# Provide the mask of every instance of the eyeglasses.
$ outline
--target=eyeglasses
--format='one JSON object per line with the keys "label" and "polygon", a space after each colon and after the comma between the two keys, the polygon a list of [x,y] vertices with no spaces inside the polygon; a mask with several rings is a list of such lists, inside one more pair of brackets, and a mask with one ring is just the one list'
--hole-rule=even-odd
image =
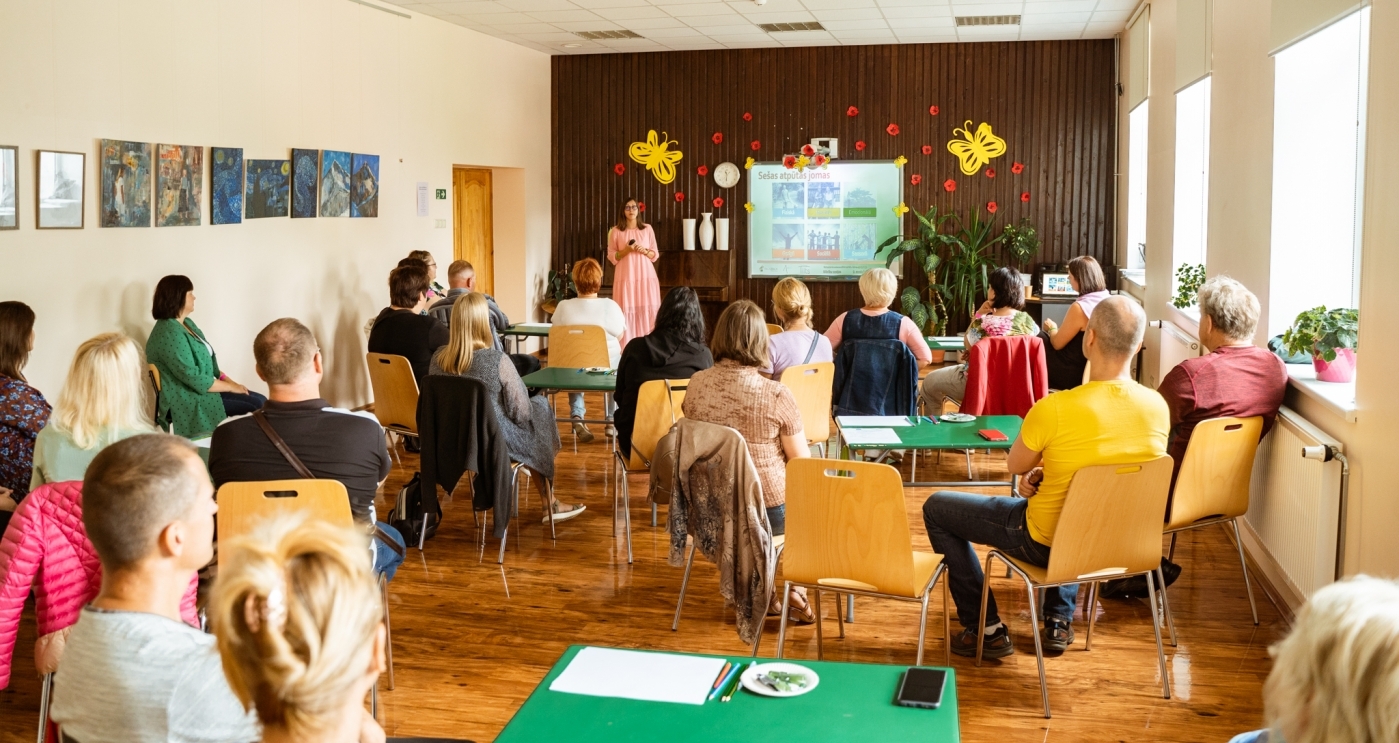
{"label": "eyeglasses", "polygon": [[635,205],[629,205],[624,207],[624,211],[639,211],[639,207]]}

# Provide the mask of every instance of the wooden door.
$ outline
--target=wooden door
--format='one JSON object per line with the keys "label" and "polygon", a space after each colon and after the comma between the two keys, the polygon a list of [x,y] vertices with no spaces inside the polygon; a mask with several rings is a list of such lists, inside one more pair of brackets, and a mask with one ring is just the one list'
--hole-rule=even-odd
{"label": "wooden door", "polygon": [[488,294],[494,294],[492,202],[492,172],[488,169],[456,168],[454,172],[454,259],[466,260],[474,266],[476,278],[476,290]]}

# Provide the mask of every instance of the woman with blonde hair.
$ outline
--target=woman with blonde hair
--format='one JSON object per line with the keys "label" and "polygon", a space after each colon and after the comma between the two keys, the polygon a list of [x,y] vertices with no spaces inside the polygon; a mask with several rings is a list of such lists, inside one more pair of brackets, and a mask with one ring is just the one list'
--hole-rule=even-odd
{"label": "woman with blonde hair", "polygon": [[122,439],[156,430],[150,420],[146,367],[141,349],[133,339],[121,333],[106,333],[91,338],[80,345],[73,359],[64,385],[48,422],[36,438],[31,490],[47,483],[82,480],[89,463],[105,447]]}
{"label": "woman with blonde hair", "polygon": [[373,571],[367,537],[358,529],[295,516],[270,521],[249,535],[221,541],[222,564],[209,602],[209,616],[229,686],[244,706],[255,711],[263,727],[262,743],[346,743],[384,739],[383,731],[364,707],[364,699],[384,669],[386,636],[381,599]]}
{"label": "woman with blonde hair", "polygon": [[779,281],[772,291],[773,313],[784,331],[769,336],[770,365],[762,372],[773,379],[780,379],[783,370],[790,366],[833,361],[833,350],[830,340],[815,330],[812,324],[813,311],[811,294],[807,286],[798,279],[789,277]]}
{"label": "woman with blonde hair", "polygon": [[911,319],[889,309],[896,297],[897,289],[897,278],[893,272],[885,268],[873,268],[864,273],[859,280],[859,289],[865,304],[862,308],[843,313],[832,322],[825,334],[834,350],[846,339],[890,339],[903,341],[920,364],[930,363],[932,358],[931,350],[918,327]]}
{"label": "woman with blonde hair", "polygon": [[554,501],[551,485],[554,475],[554,459],[561,445],[553,412],[547,399],[541,396],[530,397],[510,357],[495,347],[488,302],[484,294],[473,292],[462,297],[453,304],[448,343],[432,357],[428,374],[453,375],[474,379],[485,385],[489,397],[495,401],[494,410],[512,461],[521,463],[538,476],[533,478],[545,503],[552,504],[554,523],[574,518],[586,508],[581,504],[566,506]]}

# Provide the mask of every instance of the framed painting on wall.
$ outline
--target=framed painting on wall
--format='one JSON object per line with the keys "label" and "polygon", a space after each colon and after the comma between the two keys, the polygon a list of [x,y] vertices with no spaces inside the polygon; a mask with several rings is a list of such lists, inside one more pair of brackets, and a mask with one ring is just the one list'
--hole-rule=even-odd
{"label": "framed painting on wall", "polygon": [[250,219],[278,217],[287,217],[289,212],[289,201],[291,160],[248,160],[246,168],[246,182],[244,195],[246,208],[246,217]]}
{"label": "framed painting on wall", "polygon": [[156,147],[157,175],[156,226],[198,226],[202,224],[202,213],[201,208],[203,147],[161,144]]}
{"label": "framed painting on wall", "polygon": [[317,216],[318,185],[318,149],[294,149],[292,151],[291,218],[313,218]]}
{"label": "framed painting on wall", "polygon": [[151,203],[152,197],[151,144],[145,143],[102,139],[99,150],[101,183],[99,205],[99,227],[150,227],[152,214]]}
{"label": "framed painting on wall", "polygon": [[39,150],[37,154],[36,225],[38,229],[80,229],[84,227],[85,169],[85,154],[79,153]]}
{"label": "framed painting on wall", "polygon": [[347,152],[326,150],[321,152],[320,173],[320,217],[349,217],[350,207],[351,154]]}
{"label": "framed painting on wall", "polygon": [[16,146],[0,146],[0,230],[18,230],[18,180],[17,173],[18,151]]}
{"label": "framed painting on wall", "polygon": [[354,154],[352,160],[352,172],[350,194],[350,203],[351,217],[362,218],[377,217],[379,198],[379,156],[375,155]]}
{"label": "framed painting on wall", "polygon": [[215,225],[241,223],[243,207],[243,152],[241,148],[213,147],[211,151],[211,223]]}

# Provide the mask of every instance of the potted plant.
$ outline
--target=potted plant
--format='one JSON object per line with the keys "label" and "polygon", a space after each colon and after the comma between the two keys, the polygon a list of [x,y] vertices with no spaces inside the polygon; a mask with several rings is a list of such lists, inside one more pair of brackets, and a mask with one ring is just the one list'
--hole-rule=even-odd
{"label": "potted plant", "polygon": [[564,264],[561,270],[550,270],[547,275],[546,299],[540,307],[547,315],[552,315],[555,311],[559,302],[577,296],[577,290],[571,275],[571,264]]}
{"label": "potted plant", "polygon": [[1206,264],[1185,264],[1179,266],[1176,271],[1176,294],[1172,301],[1173,306],[1180,309],[1184,309],[1197,305],[1198,290],[1206,280]]}
{"label": "potted plant", "polygon": [[1005,239],[1005,234],[990,238],[996,217],[981,221],[979,210],[973,209],[966,220],[958,219],[959,229],[945,236],[950,250],[940,269],[940,276],[949,308],[949,319],[969,323],[979,304],[978,300],[987,294],[989,287],[989,274],[996,266],[990,249]]}
{"label": "potted plant", "polygon": [[1324,306],[1319,306],[1299,314],[1290,328],[1283,333],[1282,339],[1285,350],[1290,354],[1311,354],[1319,381],[1348,383],[1354,379],[1356,353],[1358,349],[1358,310],[1342,308],[1329,310]]}
{"label": "potted plant", "polygon": [[1041,243],[1036,230],[1028,218],[1022,218],[1017,225],[1006,225],[1003,231],[1003,239],[1009,261],[1021,274],[1027,299],[1031,291],[1031,278],[1024,272],[1032,259],[1038,255]]}
{"label": "potted plant", "polygon": [[[901,309],[925,335],[941,335],[946,332],[945,289],[938,281],[938,270],[943,261],[937,249],[946,244],[948,236],[940,234],[941,227],[951,215],[939,215],[934,205],[924,214],[911,210],[918,222],[917,232],[914,236],[897,235],[885,240],[876,251],[876,255],[892,247],[886,258],[886,268],[907,254],[912,254],[915,262],[923,271],[927,285],[927,298],[925,302],[922,292],[913,286],[906,286],[899,297]],[[946,354],[941,351],[933,351],[933,363],[941,363]]]}

